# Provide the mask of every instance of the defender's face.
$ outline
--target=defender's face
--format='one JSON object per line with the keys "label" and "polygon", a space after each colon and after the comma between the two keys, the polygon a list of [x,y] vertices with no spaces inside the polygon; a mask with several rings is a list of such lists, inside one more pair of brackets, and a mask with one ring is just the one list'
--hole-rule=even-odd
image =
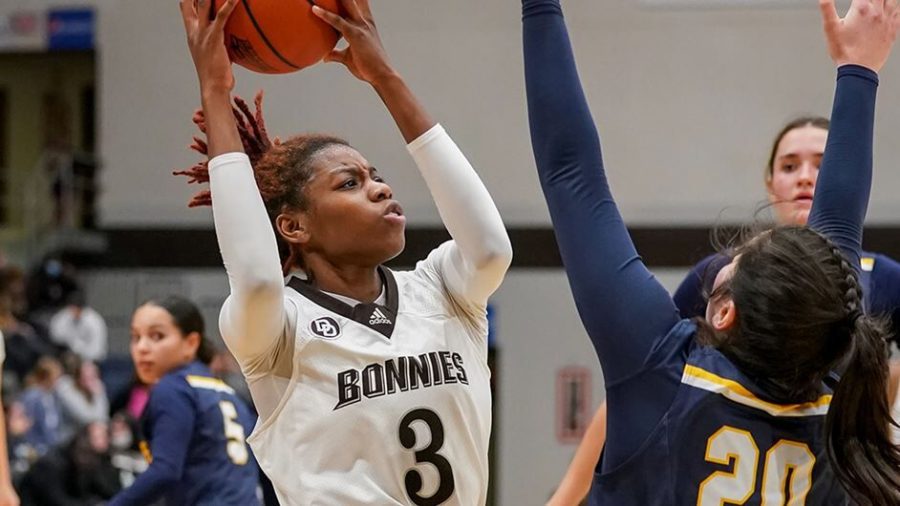
{"label": "defender's face", "polygon": [[791,130],[783,136],[777,147],[773,164],[773,172],[766,182],[769,201],[774,204],[773,208],[777,222],[782,225],[806,225],[812,204],[820,163],[824,152],[827,139],[827,130],[809,125]]}
{"label": "defender's face", "polygon": [[132,317],[130,350],[137,375],[142,382],[151,385],[156,383],[168,372],[191,361],[196,354],[199,338],[186,338],[176,325],[171,314],[163,308],[150,304],[145,304],[137,309]]}
{"label": "defender's face", "polygon": [[356,150],[347,146],[333,145],[319,152],[313,162],[314,175],[306,187],[309,207],[301,219],[309,235],[308,242],[302,246],[306,253],[317,252],[337,263],[362,263],[374,265],[382,263],[398,255],[405,246],[405,229],[406,219],[399,204],[394,200],[391,188],[368,161]]}

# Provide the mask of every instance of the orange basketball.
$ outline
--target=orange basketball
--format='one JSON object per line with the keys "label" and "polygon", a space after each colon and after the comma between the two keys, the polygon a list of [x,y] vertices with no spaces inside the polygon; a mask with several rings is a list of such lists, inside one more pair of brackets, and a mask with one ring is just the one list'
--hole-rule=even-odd
{"label": "orange basketball", "polygon": [[[312,13],[313,0],[240,0],[225,26],[225,40],[230,58],[235,63],[255,72],[274,74],[294,72],[320,61],[337,43],[340,34]],[[316,0],[316,5],[333,12],[339,12],[338,0]],[[214,2],[221,6],[222,0]]]}

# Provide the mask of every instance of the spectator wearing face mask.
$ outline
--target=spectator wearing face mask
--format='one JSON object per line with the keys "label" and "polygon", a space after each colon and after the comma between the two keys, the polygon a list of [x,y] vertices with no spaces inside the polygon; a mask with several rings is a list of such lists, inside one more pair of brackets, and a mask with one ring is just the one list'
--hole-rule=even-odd
{"label": "spectator wearing face mask", "polygon": [[67,298],[67,304],[55,313],[49,321],[49,334],[54,343],[67,349],[84,360],[98,362],[104,359],[107,353],[107,326],[103,317],[95,310],[86,304],[83,292],[74,290]]}

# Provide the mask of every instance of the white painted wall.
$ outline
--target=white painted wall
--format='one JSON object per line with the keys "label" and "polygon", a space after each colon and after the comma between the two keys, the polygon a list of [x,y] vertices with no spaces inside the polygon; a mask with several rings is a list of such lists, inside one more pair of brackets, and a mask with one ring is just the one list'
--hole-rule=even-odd
{"label": "white painted wall", "polygon": [[[729,220],[745,219],[763,197],[761,175],[771,138],[784,121],[800,113],[829,114],[834,72],[824,48],[815,2],[788,2],[801,7],[770,7],[779,0],[762,0],[759,8],[670,9],[650,7],[635,0],[568,0],[564,1],[583,78],[603,138],[607,163],[624,216],[632,223],[676,224],[712,222],[727,205]],[[510,225],[548,222],[534,172],[526,121],[521,50],[520,2],[513,0],[374,0],[374,8],[387,47],[395,63],[437,118],[442,121],[479,169]],[[104,161],[102,215],[105,226],[210,224],[210,213],[183,207],[193,190],[168,174],[171,168],[189,165],[196,159],[185,147],[192,132],[191,111],[198,103],[198,92],[175,1],[93,0],[100,9],[100,137]],[[317,66],[292,75],[275,77],[238,72],[238,92],[248,97],[260,86],[268,91],[270,131],[283,134],[319,129],[346,136],[387,175],[415,224],[437,224],[437,213],[396,132],[375,94],[334,64]],[[890,139],[900,127],[900,62],[893,61],[884,70],[878,115],[877,170],[869,221],[896,223],[900,214],[900,172],[893,169],[900,145]]]}
{"label": "white painted wall", "polygon": [[[498,505],[542,505],[557,487],[575,451],[576,444],[562,444],[557,441],[555,420],[556,376],[560,369],[570,366],[586,367],[592,371],[592,408],[596,408],[605,397],[598,359],[579,319],[564,272],[560,270],[514,270],[508,274],[504,283],[492,299],[496,311],[499,348],[499,393],[496,400],[500,409],[495,427],[498,438],[498,472],[493,478],[498,489]],[[687,272],[680,269],[664,269],[656,272],[657,278],[672,292]]]}

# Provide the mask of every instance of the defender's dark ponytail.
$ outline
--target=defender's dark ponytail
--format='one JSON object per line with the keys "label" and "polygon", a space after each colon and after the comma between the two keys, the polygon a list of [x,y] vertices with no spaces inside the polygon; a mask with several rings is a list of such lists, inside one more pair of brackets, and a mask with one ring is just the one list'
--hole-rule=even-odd
{"label": "defender's dark ponytail", "polygon": [[892,443],[890,433],[890,407],[888,397],[888,354],[883,321],[856,313],[848,315],[848,325],[851,329],[851,345],[845,369],[835,391],[826,420],[827,451],[835,474],[848,490],[855,501],[866,506],[900,505],[900,449]]}

